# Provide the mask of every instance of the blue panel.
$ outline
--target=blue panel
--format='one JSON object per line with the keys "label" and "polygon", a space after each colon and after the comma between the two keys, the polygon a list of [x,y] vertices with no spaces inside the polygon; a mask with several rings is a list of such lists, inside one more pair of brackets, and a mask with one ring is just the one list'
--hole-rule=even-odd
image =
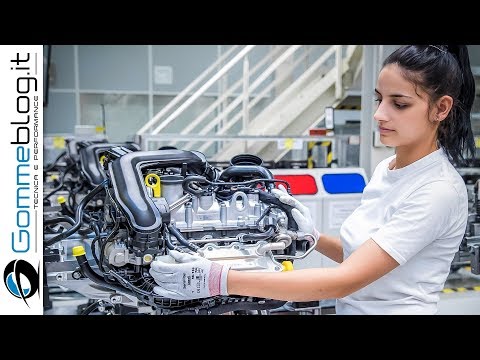
{"label": "blue panel", "polygon": [[363,176],[357,173],[340,173],[336,174],[326,174],[322,175],[322,182],[325,189],[327,193],[333,194],[356,193],[362,193],[365,186],[366,186],[365,181]]}

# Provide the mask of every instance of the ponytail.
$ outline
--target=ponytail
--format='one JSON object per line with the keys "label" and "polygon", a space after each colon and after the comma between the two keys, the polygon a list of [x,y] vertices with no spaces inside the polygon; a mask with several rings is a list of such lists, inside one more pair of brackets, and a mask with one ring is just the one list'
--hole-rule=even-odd
{"label": "ponytail", "polygon": [[474,138],[471,125],[471,111],[475,97],[475,83],[470,64],[468,50],[465,45],[448,45],[448,52],[454,56],[458,64],[460,72],[459,80],[460,84],[460,88],[457,98],[454,97],[454,103],[450,113],[445,121],[440,122],[438,138],[441,145],[445,149],[453,163],[458,166],[467,166],[473,163],[476,151]]}

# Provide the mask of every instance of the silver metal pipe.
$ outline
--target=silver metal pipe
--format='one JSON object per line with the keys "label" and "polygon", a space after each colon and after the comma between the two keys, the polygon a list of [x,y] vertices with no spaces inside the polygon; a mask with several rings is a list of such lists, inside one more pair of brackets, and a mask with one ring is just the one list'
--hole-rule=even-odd
{"label": "silver metal pipe", "polygon": [[256,249],[256,253],[260,256],[263,256],[267,251],[280,250],[284,250],[286,247],[284,242],[278,242],[276,243],[270,243],[264,244],[260,246]]}
{"label": "silver metal pipe", "polygon": [[285,259],[302,259],[304,258],[316,248],[318,241],[312,234],[307,233],[303,236],[307,237],[311,237],[313,240],[313,245],[303,254],[299,256],[285,255],[274,255],[275,260],[276,259],[278,258]]}
{"label": "silver metal pipe", "polygon": [[174,201],[173,203],[169,205],[170,209],[171,212],[179,208],[186,203],[191,200],[192,196],[191,194],[187,194]]}

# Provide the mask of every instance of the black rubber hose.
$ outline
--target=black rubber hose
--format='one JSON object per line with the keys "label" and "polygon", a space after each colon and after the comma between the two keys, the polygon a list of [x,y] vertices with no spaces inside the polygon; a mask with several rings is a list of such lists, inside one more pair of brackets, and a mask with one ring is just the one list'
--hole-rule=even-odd
{"label": "black rubber hose", "polygon": [[60,216],[58,217],[46,219],[43,222],[44,225],[48,225],[55,224],[63,222],[67,223],[73,226],[75,225],[75,220],[72,218],[68,216]]}
{"label": "black rubber hose", "polygon": [[63,188],[64,184],[64,180],[66,175],[76,164],[71,164],[71,165],[67,167],[67,168],[63,174],[60,181],[60,184],[55,188],[48,194],[42,199],[45,200],[46,200],[51,196]]}
{"label": "black rubber hose", "polygon": [[165,235],[165,241],[166,247],[170,250],[176,250],[174,245],[171,242],[168,235],[169,234]]}
{"label": "black rubber hose", "polygon": [[[267,169],[261,166],[243,165],[235,165],[229,167],[222,172],[219,179],[222,181],[229,182],[232,178],[235,181],[241,181],[237,179],[249,179],[256,176],[263,178],[272,180],[273,176],[271,172]],[[271,188],[274,186],[270,183],[267,187]]]}
{"label": "black rubber hose", "polygon": [[78,231],[82,225],[83,213],[84,208],[93,197],[103,190],[108,181],[108,178],[85,196],[78,206],[76,210],[76,223],[68,230],[50,239],[51,240],[44,241],[44,246],[49,246],[55,243],[64,239]]}
{"label": "black rubber hose", "polygon": [[61,210],[64,215],[71,215],[75,216],[75,214],[69,207],[67,203],[68,202],[62,202],[60,205],[62,210]]}
{"label": "black rubber hose", "polygon": [[82,315],[88,315],[97,309],[100,305],[100,302],[103,300],[97,300],[83,309],[83,311],[79,314]]}
{"label": "black rubber hose", "polygon": [[45,168],[42,170],[45,172],[51,171],[56,165],[56,164],[62,157],[66,155],[66,151],[63,151],[63,152],[59,154],[55,160]]}
{"label": "black rubber hose", "polygon": [[87,259],[85,254],[81,255],[75,257],[83,274],[85,276],[94,282],[100,285],[115,291],[124,292],[132,294],[136,296],[133,292],[126,288],[118,285],[107,283],[104,278],[97,274],[90,266]]}
{"label": "black rubber hose", "polygon": [[277,300],[272,300],[268,299],[261,302],[263,303],[257,302],[243,301],[235,302],[231,302],[215,305],[209,308],[193,309],[188,309],[176,311],[172,312],[172,315],[220,315],[229,312],[235,311],[256,310],[264,310],[275,309],[284,305],[287,301]]}
{"label": "black rubber hose", "polygon": [[96,242],[98,242],[101,236],[99,227],[97,223],[92,223],[91,226],[94,231],[95,235],[95,238],[92,240],[91,245],[91,252],[94,259],[98,267],[99,265],[99,260],[96,254],[96,250],[95,246]]}
{"label": "black rubber hose", "polygon": [[187,247],[191,250],[195,252],[197,252],[200,248],[196,245],[192,243],[189,242],[181,233],[176,227],[169,223],[168,228],[168,229],[172,235],[174,235],[181,244]]}
{"label": "black rubber hose", "polygon": [[193,195],[197,197],[202,196],[204,192],[203,188],[198,189],[194,189],[190,187],[190,183],[193,182],[204,183],[208,184],[210,183],[205,177],[201,176],[189,176],[184,179],[182,183],[182,187],[184,191]]}
{"label": "black rubber hose", "polygon": [[283,211],[284,211],[287,216],[288,220],[288,229],[296,231],[298,230],[298,225],[293,217],[291,212],[294,207],[286,204],[280,201],[276,196],[269,192],[263,191],[259,191],[259,200],[267,204],[274,205],[278,207]]}
{"label": "black rubber hose", "polygon": [[272,237],[275,233],[274,228],[272,227],[270,227],[266,232],[262,233],[248,233],[244,235],[243,236],[243,240],[253,240],[257,241],[262,240],[266,240]]}

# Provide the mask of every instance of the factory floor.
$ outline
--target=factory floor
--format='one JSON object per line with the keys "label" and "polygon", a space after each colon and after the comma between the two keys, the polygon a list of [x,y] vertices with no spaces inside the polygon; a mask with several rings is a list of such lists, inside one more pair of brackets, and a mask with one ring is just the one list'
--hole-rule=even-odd
{"label": "factory floor", "polygon": [[472,274],[469,267],[464,267],[450,274],[447,280],[443,291],[440,296],[439,309],[438,315],[480,315],[480,275],[476,275]]}
{"label": "factory floor", "polygon": [[[439,309],[438,315],[480,315],[480,275],[473,275],[468,267],[464,267],[450,274],[448,278],[443,291],[440,296]],[[52,307],[44,311],[44,315],[79,315],[85,308],[88,302],[86,298],[77,293],[58,288],[56,289],[51,289],[50,296]],[[320,306],[304,307],[286,306],[285,309],[280,309],[268,313],[271,315],[328,315],[335,314],[334,308],[335,304],[334,300],[325,300],[320,302]]]}

